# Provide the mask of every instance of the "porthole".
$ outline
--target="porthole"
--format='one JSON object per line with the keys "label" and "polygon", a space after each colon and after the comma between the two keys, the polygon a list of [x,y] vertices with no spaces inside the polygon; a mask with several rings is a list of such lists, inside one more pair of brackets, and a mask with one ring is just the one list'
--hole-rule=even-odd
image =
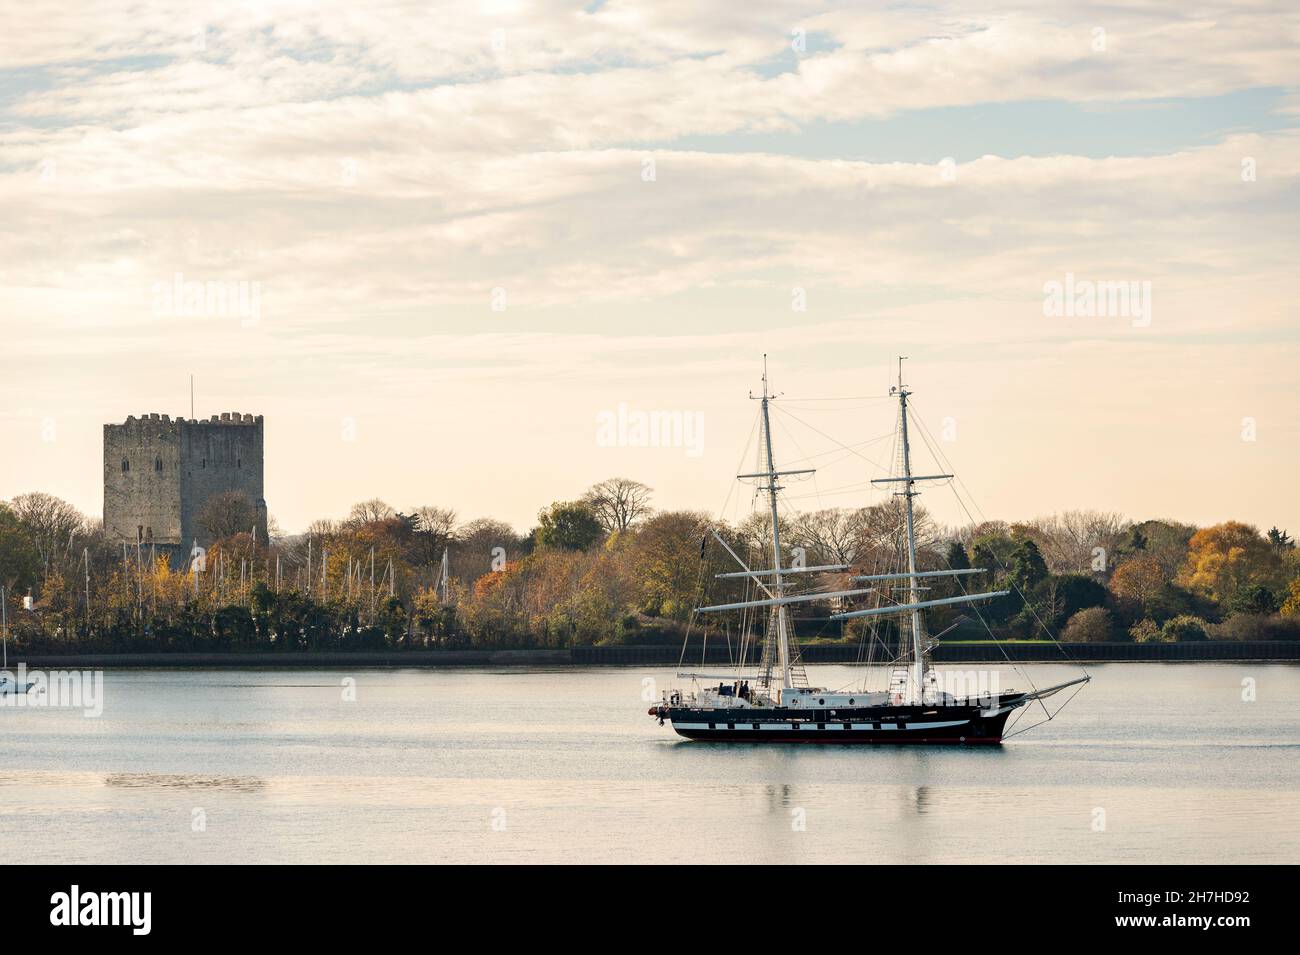
{"label": "porthole", "polygon": [[824,705],[825,703],[825,699],[820,697],[818,701],[819,705]]}

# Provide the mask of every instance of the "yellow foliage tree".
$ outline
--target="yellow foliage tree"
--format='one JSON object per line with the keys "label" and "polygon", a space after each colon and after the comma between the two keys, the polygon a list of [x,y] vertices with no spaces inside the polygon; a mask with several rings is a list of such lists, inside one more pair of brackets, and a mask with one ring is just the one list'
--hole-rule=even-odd
{"label": "yellow foliage tree", "polygon": [[1295,616],[1300,617],[1300,576],[1290,582],[1287,596],[1280,609],[1281,614],[1285,616]]}
{"label": "yellow foliage tree", "polygon": [[1208,594],[1216,600],[1227,601],[1243,587],[1252,584],[1276,584],[1281,562],[1277,554],[1253,526],[1233,520],[1196,531],[1189,543],[1187,556],[1178,578],[1181,584]]}

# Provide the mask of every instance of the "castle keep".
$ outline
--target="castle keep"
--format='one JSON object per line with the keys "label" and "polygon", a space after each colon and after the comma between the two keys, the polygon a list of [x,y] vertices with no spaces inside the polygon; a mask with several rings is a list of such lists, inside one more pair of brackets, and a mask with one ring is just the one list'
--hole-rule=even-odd
{"label": "castle keep", "polygon": [[214,495],[231,491],[243,494],[255,510],[258,539],[265,540],[267,519],[263,480],[263,417],[229,412],[204,420],[176,418],[155,413],[128,417],[123,425],[104,425],[104,526],[107,539],[189,548],[195,540],[204,548],[213,541],[198,520],[205,504]]}

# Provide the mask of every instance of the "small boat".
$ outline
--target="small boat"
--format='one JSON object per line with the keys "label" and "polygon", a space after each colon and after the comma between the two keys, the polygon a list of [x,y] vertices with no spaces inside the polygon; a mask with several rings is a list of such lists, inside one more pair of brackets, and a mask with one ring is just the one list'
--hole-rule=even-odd
{"label": "small boat", "polygon": [[[955,579],[988,572],[984,567],[918,571],[914,504],[918,483],[950,479],[952,474],[916,475],[912,470],[908,425],[910,392],[903,384],[900,359],[899,381],[889,392],[898,399],[899,474],[871,482],[900,488],[906,534],[902,541],[899,572],[854,576],[853,583],[893,582],[906,593],[901,602],[888,595],[891,589],[871,587],[824,592],[790,593],[786,585],[799,574],[847,572],[851,565],[783,566],[778,506],[779,478],[813,471],[776,469],[769,410],[773,400],[764,368],[760,423],[764,469],[737,478],[760,480],[770,511],[770,568],[752,570],[715,530],[712,535],[741,569],[718,577],[743,578],[754,587],[756,598],[696,608],[700,614],[756,611],[767,618],[763,658],[753,677],[744,674],[744,649],[736,674],[678,673],[679,678],[691,678],[693,690],[667,690],[648,713],[686,739],[742,743],[1001,744],[1010,716],[1028,705],[1090,681],[1089,675],[1042,689],[999,691],[987,688],[958,693],[945,690],[928,657],[934,644],[926,635],[925,614],[928,608],[976,603],[1007,595],[1009,590],[988,591],[926,600],[922,594],[932,579]],[[840,604],[874,593],[877,605],[832,613],[830,621],[889,615],[899,618],[900,649],[886,689],[868,692],[865,686],[835,690],[807,685],[788,609],[793,604],[830,600]]]}
{"label": "small boat", "polygon": [[7,595],[4,589],[0,587],[0,645],[3,655],[0,664],[0,696],[17,695],[25,695],[35,683],[29,682],[20,683],[8,673],[7,656]]}

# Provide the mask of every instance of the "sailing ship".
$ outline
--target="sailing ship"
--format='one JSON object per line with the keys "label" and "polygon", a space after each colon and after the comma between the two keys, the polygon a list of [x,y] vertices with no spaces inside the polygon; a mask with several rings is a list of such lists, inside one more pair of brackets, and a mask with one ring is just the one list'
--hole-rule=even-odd
{"label": "sailing ship", "polygon": [[34,684],[30,682],[20,683],[8,673],[7,654],[7,594],[4,588],[0,588],[0,644],[2,655],[0,659],[0,696],[26,694]]}
{"label": "sailing ship", "polygon": [[[897,439],[901,449],[899,474],[873,480],[871,484],[893,486],[902,502],[904,532],[899,572],[862,575],[852,581],[874,586],[825,592],[791,593],[786,585],[800,574],[846,572],[851,565],[783,566],[778,496],[782,478],[811,474],[814,469],[778,470],[773,450],[770,405],[777,397],[769,393],[765,358],[760,410],[762,470],[736,477],[759,480],[769,508],[771,568],[752,570],[714,529],[711,534],[741,569],[717,577],[746,579],[758,593],[755,599],[698,607],[698,614],[755,611],[767,617],[764,654],[755,674],[747,676],[744,650],[736,672],[717,678],[706,674],[678,673],[692,680],[693,691],[667,690],[648,713],[686,739],[733,742],[1001,744],[1009,717],[1022,708],[1089,681],[1088,675],[1043,689],[995,691],[986,686],[959,693],[946,691],[929,659],[934,643],[926,637],[925,614],[931,608],[980,603],[1008,595],[1007,589],[924,600],[923,593],[931,580],[987,573],[987,568],[918,570],[914,500],[922,483],[951,479],[951,474],[914,475],[912,468],[908,400],[912,393],[904,384],[900,357],[898,384],[889,389],[898,402]],[[876,593],[878,605],[832,613],[832,621],[891,615],[898,619],[899,648],[886,689],[868,692],[866,684],[835,690],[808,685],[788,610],[792,605],[817,601],[844,602]],[[901,587],[906,595],[902,603],[886,595],[892,587]],[[719,683],[702,686],[700,680],[719,679]]]}

